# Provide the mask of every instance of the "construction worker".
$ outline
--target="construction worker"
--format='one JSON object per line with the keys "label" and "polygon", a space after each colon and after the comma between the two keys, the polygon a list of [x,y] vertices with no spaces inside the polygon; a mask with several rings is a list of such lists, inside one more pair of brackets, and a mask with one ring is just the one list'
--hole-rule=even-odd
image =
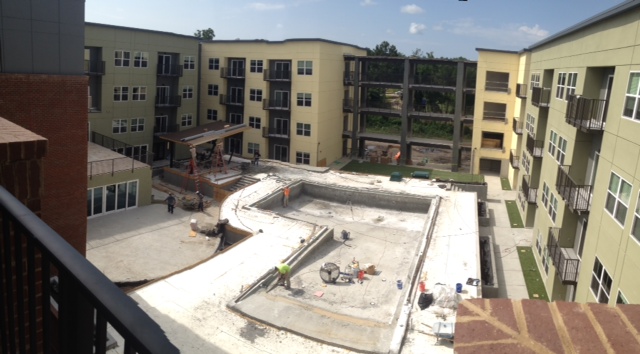
{"label": "construction worker", "polygon": [[281,263],[280,265],[275,267],[275,270],[278,272],[279,276],[278,281],[279,285],[284,285],[286,289],[290,289],[290,285],[291,267],[285,263]]}
{"label": "construction worker", "polygon": [[176,205],[176,199],[172,192],[171,192],[165,200],[167,202],[168,210],[169,213],[173,214],[175,203]]}
{"label": "construction worker", "polygon": [[396,165],[399,165],[399,162],[401,157],[401,153],[402,152],[398,151],[394,158],[396,161]]}
{"label": "construction worker", "polygon": [[259,160],[261,156],[260,152],[257,150],[255,150],[254,153],[254,165],[258,166],[259,162]]}
{"label": "construction worker", "polygon": [[283,192],[284,196],[283,205],[284,207],[288,207],[289,198],[290,194],[290,190],[289,186],[285,186]]}
{"label": "construction worker", "polygon": [[198,211],[204,212],[204,196],[201,192],[197,191],[196,190],[196,194],[198,198]]}

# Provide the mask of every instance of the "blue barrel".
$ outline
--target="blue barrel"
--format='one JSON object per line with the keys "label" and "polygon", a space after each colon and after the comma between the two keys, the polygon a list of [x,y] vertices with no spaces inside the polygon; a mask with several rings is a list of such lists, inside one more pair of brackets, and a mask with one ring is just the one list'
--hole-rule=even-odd
{"label": "blue barrel", "polygon": [[461,293],[462,291],[462,285],[461,283],[457,283],[456,286],[456,291],[457,293]]}
{"label": "blue barrel", "polygon": [[403,287],[403,285],[402,280],[397,280],[397,287],[400,291]]}

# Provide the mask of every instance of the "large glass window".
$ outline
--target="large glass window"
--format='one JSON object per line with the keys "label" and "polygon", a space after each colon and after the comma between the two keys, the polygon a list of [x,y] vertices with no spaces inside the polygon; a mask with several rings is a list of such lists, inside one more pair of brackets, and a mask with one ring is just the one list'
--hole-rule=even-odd
{"label": "large glass window", "polygon": [[567,140],[562,137],[552,130],[551,129],[548,150],[549,154],[561,165],[563,165],[565,160],[567,145]]}
{"label": "large glass window", "polygon": [[630,75],[626,93],[622,116],[628,118],[636,120],[640,120],[640,72],[631,72]]}
{"label": "large glass window", "polygon": [[138,181],[129,181],[116,184],[91,188],[88,189],[87,196],[87,217],[94,216],[109,212],[135,207],[137,207]]}
{"label": "large glass window", "polygon": [[528,113],[527,114],[526,119],[526,123],[525,128],[528,134],[533,138],[535,138],[535,117]]}
{"label": "large glass window", "polygon": [[592,273],[591,289],[592,293],[596,299],[600,303],[608,303],[609,301],[610,294],[612,282],[612,279],[605,268],[596,256]]}
{"label": "large glass window", "polygon": [[610,178],[605,208],[611,216],[613,216],[623,227],[624,225],[629,204],[632,185],[627,182],[619,176],[612,172]]}

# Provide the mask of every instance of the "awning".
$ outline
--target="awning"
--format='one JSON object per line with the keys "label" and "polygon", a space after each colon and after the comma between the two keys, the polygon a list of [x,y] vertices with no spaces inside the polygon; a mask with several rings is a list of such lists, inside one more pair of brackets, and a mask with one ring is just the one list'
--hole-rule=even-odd
{"label": "awning", "polygon": [[221,139],[238,134],[251,128],[244,124],[233,124],[221,121],[214,122],[177,132],[160,135],[159,138],[161,139],[179,144],[190,146],[196,146],[201,144],[208,143],[214,140]]}

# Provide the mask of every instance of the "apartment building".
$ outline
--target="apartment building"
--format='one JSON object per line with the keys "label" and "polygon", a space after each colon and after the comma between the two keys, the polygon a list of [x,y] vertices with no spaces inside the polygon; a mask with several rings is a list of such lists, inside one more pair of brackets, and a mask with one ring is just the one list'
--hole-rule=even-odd
{"label": "apartment building", "polygon": [[517,97],[525,88],[518,83],[520,68],[520,56],[518,52],[477,48],[478,54],[478,65],[476,81],[476,102],[474,110],[473,149],[471,168],[473,174],[484,173],[500,174],[501,178],[509,176],[513,181],[519,167],[518,135],[512,134],[513,124],[522,121],[513,113],[521,110],[521,102]]}
{"label": "apartment building", "polygon": [[252,129],[224,139],[225,152],[251,158],[257,150],[262,157],[292,163],[319,166],[325,166],[342,157],[343,99],[346,95],[343,81],[344,55],[366,55],[366,50],[356,46],[320,39],[290,39],[283,41],[249,40],[216,40],[202,43],[200,60],[202,64],[200,89],[201,95],[200,110],[201,124],[214,121],[224,121],[233,124],[246,124]]}
{"label": "apartment building", "polygon": [[519,172],[509,174],[511,181],[519,190],[518,204],[525,223],[532,226],[534,251],[549,297],[554,300],[609,303],[640,303],[640,224],[640,58],[637,54],[640,44],[638,33],[640,26],[640,1],[627,1],[537,43],[519,53],[518,86],[530,86],[517,93],[522,106],[518,113],[516,104],[512,136],[514,155],[520,155]]}

